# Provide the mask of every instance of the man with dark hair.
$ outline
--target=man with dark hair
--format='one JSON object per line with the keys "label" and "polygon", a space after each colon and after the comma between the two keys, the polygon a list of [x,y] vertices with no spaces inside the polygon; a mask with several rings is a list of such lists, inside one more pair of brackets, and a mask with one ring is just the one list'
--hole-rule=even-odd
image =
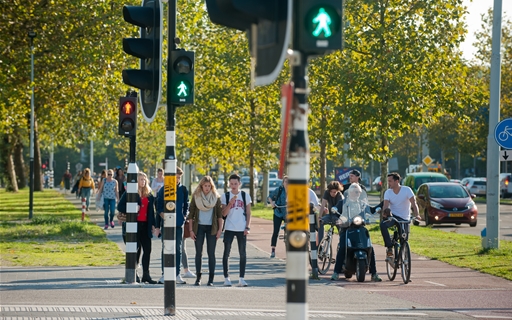
{"label": "man with dark hair", "polygon": [[[410,220],[410,215],[411,207],[417,219],[421,220],[413,191],[409,187],[400,185],[400,175],[395,172],[387,174],[388,189],[384,192],[384,203],[382,208],[386,213],[390,209],[392,215],[399,221],[406,221]],[[396,222],[393,220],[383,219],[380,225],[381,232],[387,251],[387,256],[391,256],[393,255],[391,238],[387,229],[395,225]],[[409,226],[406,224],[405,229],[408,234],[409,231]]]}
{"label": "man with dark hair", "polygon": [[246,264],[246,248],[247,236],[250,232],[251,212],[251,199],[249,194],[239,190],[241,185],[240,176],[237,174],[232,174],[229,178],[229,185],[230,191],[221,196],[222,215],[225,217],[224,248],[223,259],[223,271],[225,279],[224,286],[231,286],[231,281],[229,277],[229,257],[232,243],[235,237],[237,238],[240,260],[239,282],[238,286],[244,287],[248,286],[244,279]]}
{"label": "man with dark hair", "polygon": [[366,191],[366,187],[361,183],[361,172],[356,169],[354,169],[350,171],[349,176],[349,181],[347,184],[343,185],[343,190],[348,190],[351,184],[354,183],[358,183],[362,190]]}

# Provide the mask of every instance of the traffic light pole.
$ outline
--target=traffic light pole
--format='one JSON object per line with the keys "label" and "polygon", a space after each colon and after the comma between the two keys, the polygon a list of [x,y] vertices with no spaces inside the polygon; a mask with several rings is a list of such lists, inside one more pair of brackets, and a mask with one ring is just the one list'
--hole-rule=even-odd
{"label": "traffic light pole", "polygon": [[171,103],[172,98],[171,87],[172,80],[171,77],[172,72],[171,51],[176,49],[175,36],[176,38],[176,22],[177,0],[170,0],[168,3],[168,32],[167,97],[166,144],[164,170],[164,217],[163,244],[164,284],[164,314],[174,316],[176,312],[176,280],[178,267],[176,264],[176,242],[177,236],[182,236],[182,228],[177,235],[176,223],[177,213],[176,202],[177,194],[176,171],[177,163],[175,145],[175,117],[176,105]]}
{"label": "traffic light pole", "polygon": [[309,192],[308,188],[309,174],[309,143],[307,133],[307,119],[308,115],[306,70],[307,66],[307,56],[298,51],[294,51],[290,57],[290,64],[292,68],[292,81],[294,85],[291,128],[291,135],[289,147],[288,168],[288,181],[287,202],[288,208],[286,220],[286,226],[288,235],[286,271],[287,301],[287,319],[307,319],[309,314],[306,299],[306,291],[308,282],[307,255],[307,234],[309,227]]}

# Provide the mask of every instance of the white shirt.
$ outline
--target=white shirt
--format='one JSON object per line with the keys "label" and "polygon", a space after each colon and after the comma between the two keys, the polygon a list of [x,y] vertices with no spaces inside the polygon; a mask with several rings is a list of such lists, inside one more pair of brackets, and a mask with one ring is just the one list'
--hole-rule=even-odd
{"label": "white shirt", "polygon": [[[241,232],[245,231],[246,225],[246,216],[244,215],[245,209],[241,191],[239,191],[236,200],[229,210],[225,220],[225,230],[233,231],[237,232]],[[252,202],[250,195],[247,193],[245,193],[245,202],[248,207]],[[221,204],[225,205],[230,201],[226,201],[226,196],[224,193],[221,198]],[[231,200],[235,195],[230,191],[229,199]]]}
{"label": "white shirt", "polygon": [[411,207],[410,198],[414,197],[414,194],[410,187],[405,186],[401,186],[398,194],[395,194],[392,189],[386,189],[384,196],[384,200],[388,200],[390,205],[390,209],[393,215],[397,216],[405,220],[410,220],[410,215]]}

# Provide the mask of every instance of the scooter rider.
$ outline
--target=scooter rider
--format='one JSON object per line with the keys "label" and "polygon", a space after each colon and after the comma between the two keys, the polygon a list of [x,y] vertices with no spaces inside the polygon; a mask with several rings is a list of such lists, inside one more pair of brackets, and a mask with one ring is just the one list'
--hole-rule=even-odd
{"label": "scooter rider", "polygon": [[[360,197],[362,193],[362,189],[358,183],[352,183],[348,189],[348,197],[344,200],[339,201],[336,206],[341,216],[346,218],[345,222],[338,220],[341,225],[340,239],[338,251],[336,257],[336,261],[333,274],[330,280],[338,280],[345,260],[346,242],[345,244],[346,233],[350,224],[350,220],[359,214],[364,220],[366,214],[370,214],[370,207],[367,202]],[[371,251],[369,270],[372,276],[371,277],[372,281],[377,282],[383,281],[378,275],[376,268],[375,255],[373,247]]]}

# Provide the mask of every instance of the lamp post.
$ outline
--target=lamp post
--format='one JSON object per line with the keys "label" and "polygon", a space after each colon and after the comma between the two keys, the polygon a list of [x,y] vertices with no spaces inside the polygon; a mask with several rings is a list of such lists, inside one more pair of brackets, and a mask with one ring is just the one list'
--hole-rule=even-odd
{"label": "lamp post", "polygon": [[28,31],[28,36],[30,39],[31,61],[31,102],[30,125],[30,152],[29,175],[29,186],[30,190],[29,197],[29,219],[33,218],[33,203],[34,181],[34,58],[33,51],[34,47],[33,45],[33,41],[36,36],[36,32],[32,30]]}

